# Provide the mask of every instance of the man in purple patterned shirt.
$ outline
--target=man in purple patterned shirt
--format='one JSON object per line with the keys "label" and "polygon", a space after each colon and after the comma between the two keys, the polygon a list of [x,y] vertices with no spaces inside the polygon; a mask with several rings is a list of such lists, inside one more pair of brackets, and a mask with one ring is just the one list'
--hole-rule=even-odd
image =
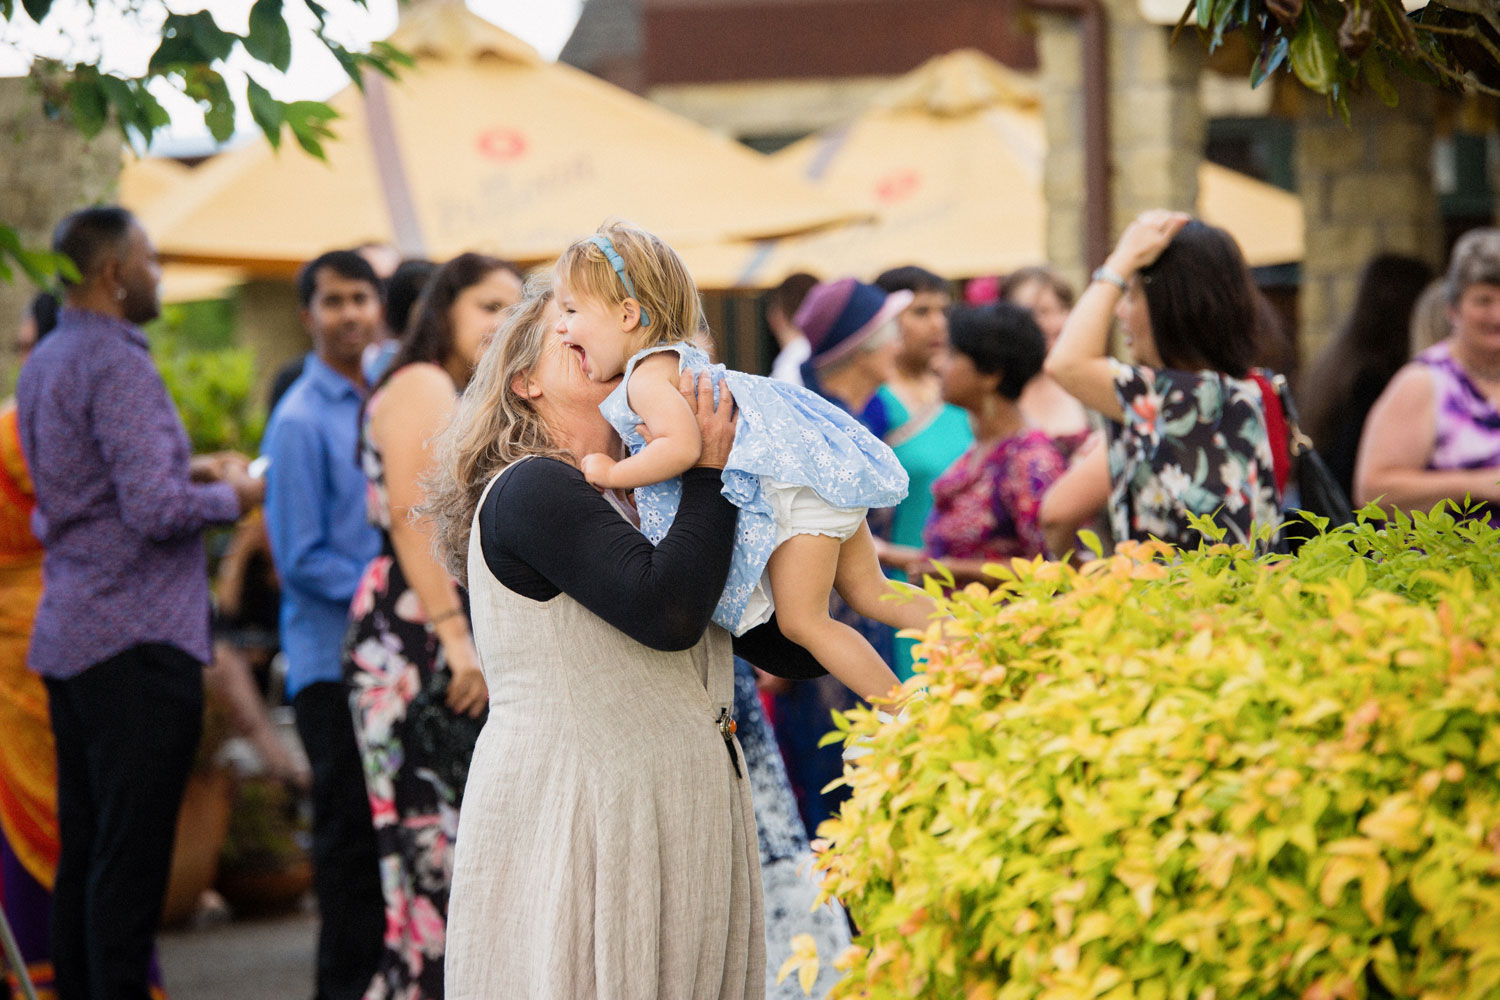
{"label": "man in purple patterned shirt", "polygon": [[61,849],[53,896],[52,945],[58,1000],[146,1000],[148,969],[169,869],[178,808],[200,735],[203,697],[201,665],[210,658],[208,591],[202,532],[207,525],[231,522],[263,499],[263,487],[238,456],[191,457],[188,438],[149,354],[140,324],[157,317],[160,268],[149,238],[129,212],[104,206],[75,212],[58,224],[53,248],[74,261],[82,280],[69,285],[58,326],[30,357],[17,386],[21,438],[38,499],[32,527],[44,546],[43,592],[27,661],[46,683],[58,761],[58,803]]}

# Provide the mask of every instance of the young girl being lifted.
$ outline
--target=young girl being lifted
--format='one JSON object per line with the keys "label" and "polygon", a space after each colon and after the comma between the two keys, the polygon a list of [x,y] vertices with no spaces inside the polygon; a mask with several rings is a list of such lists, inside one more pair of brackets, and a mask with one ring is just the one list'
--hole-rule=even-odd
{"label": "young girl being lifted", "polygon": [[[700,300],[694,282],[675,251],[649,232],[614,222],[569,247],[556,263],[556,288],[562,315],[557,329],[566,345],[580,354],[584,372],[596,382],[625,377],[600,408],[632,452],[622,461],[597,453],[583,457],[580,469],[596,488],[634,489],[643,532],[655,543],[663,537],[676,512],[681,474],[696,462],[702,445],[693,413],[677,389],[681,370],[708,371],[729,389],[738,408],[736,439],[723,475],[723,494],[740,509],[729,580],[713,618],[735,636],[768,619],[775,610],[782,633],[811,652],[829,672],[863,698],[887,695],[898,679],[858,631],[829,617],[829,595],[833,589],[858,613],[897,628],[924,628],[936,609],[931,598],[916,589],[892,584],[882,575],[865,518],[868,508],[893,506],[906,495],[909,480],[890,449],[848,414],[805,388],[716,366],[691,341],[701,324]],[[868,321],[883,325],[871,338],[895,336],[895,318],[904,302],[885,303]]]}

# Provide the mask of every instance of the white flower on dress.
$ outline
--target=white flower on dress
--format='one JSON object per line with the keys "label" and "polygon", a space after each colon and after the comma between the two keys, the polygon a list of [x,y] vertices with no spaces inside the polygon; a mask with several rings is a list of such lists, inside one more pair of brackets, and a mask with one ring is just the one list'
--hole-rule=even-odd
{"label": "white flower on dress", "polygon": [[1219,475],[1227,491],[1241,491],[1245,484],[1244,466],[1239,462],[1231,458],[1221,463]]}
{"label": "white flower on dress", "polygon": [[1203,378],[1197,383],[1194,392],[1196,403],[1196,408],[1200,414],[1209,414],[1217,412],[1223,403],[1223,399],[1217,379]]}
{"label": "white flower on dress", "polygon": [[1137,508],[1143,511],[1158,511],[1170,507],[1173,500],[1163,487],[1160,481],[1153,478],[1140,490],[1137,496]]}
{"label": "white flower on dress", "polygon": [[1181,497],[1190,489],[1193,484],[1191,477],[1177,464],[1170,464],[1163,467],[1158,476],[1161,485],[1171,496]]}

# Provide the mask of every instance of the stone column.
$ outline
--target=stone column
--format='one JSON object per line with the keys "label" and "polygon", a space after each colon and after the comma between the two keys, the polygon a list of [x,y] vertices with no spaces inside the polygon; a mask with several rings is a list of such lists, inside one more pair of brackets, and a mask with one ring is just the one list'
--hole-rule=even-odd
{"label": "stone column", "polygon": [[1486,146],[1486,158],[1489,169],[1490,187],[1493,200],[1493,216],[1492,221],[1494,225],[1500,226],[1500,120],[1497,121],[1487,137]]}
{"label": "stone column", "polygon": [[[1132,218],[1148,208],[1165,207],[1193,211],[1197,200],[1197,172],[1202,159],[1205,123],[1198,96],[1198,77],[1204,59],[1202,43],[1190,36],[1170,45],[1171,29],[1143,21],[1134,0],[1106,0],[1112,171],[1112,234],[1117,235]],[[1083,54],[1078,21],[1066,15],[1039,12],[1035,16],[1047,150],[1043,188],[1048,210],[1047,250],[1050,263],[1076,281],[1087,274],[1083,232],[1085,181]]]}
{"label": "stone column", "polygon": [[1443,237],[1431,168],[1434,134],[1434,91],[1422,85],[1403,85],[1394,110],[1365,94],[1350,100],[1351,125],[1346,125],[1321,97],[1305,92],[1296,119],[1296,172],[1305,214],[1305,246],[1299,302],[1303,357],[1311,359],[1346,317],[1356,294],[1360,273],[1370,257],[1385,251],[1419,256],[1440,268]]}
{"label": "stone column", "polygon": [[[16,228],[23,246],[32,249],[49,249],[53,226],[69,211],[112,198],[123,161],[122,138],[112,124],[92,140],[87,140],[69,124],[47,118],[32,78],[0,78],[0,223]],[[22,310],[36,290],[17,267],[12,282],[0,282],[0,395],[8,394],[15,376],[14,333]]]}
{"label": "stone column", "polygon": [[1085,178],[1083,68],[1084,60],[1080,31],[1075,20],[1063,14],[1036,14],[1040,87],[1046,143],[1042,191],[1047,207],[1046,250],[1049,262],[1079,288],[1088,272],[1084,242]]}
{"label": "stone column", "polygon": [[239,343],[250,348],[255,356],[256,382],[252,398],[259,405],[264,405],[272,379],[284,364],[312,349],[310,340],[301,321],[299,305],[294,284],[288,280],[254,279],[245,283],[237,293],[235,324]]}
{"label": "stone column", "polygon": [[1160,207],[1195,213],[1198,199],[1198,173],[1202,160],[1207,126],[1199,98],[1199,78],[1206,52],[1203,42],[1188,31],[1172,46],[1172,28],[1147,23],[1140,15],[1137,0],[1114,0],[1110,5],[1110,44],[1114,176],[1113,217],[1116,235],[1141,212]]}

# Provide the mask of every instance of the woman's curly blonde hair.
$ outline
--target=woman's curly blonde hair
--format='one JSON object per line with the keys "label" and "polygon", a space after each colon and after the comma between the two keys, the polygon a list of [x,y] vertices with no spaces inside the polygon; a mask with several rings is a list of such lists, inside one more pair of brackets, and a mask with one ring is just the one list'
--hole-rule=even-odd
{"label": "woman's curly blonde hair", "polygon": [[447,428],[434,441],[435,470],[424,480],[426,501],[414,512],[432,523],[434,544],[439,559],[461,584],[466,584],[469,541],[476,509],[489,481],[507,466],[527,456],[572,457],[557,444],[531,400],[515,393],[510,387],[517,376],[532,373],[541,358],[551,325],[544,316],[553,295],[549,277],[544,274],[529,279],[524,300],[509,309],[480,361]]}

